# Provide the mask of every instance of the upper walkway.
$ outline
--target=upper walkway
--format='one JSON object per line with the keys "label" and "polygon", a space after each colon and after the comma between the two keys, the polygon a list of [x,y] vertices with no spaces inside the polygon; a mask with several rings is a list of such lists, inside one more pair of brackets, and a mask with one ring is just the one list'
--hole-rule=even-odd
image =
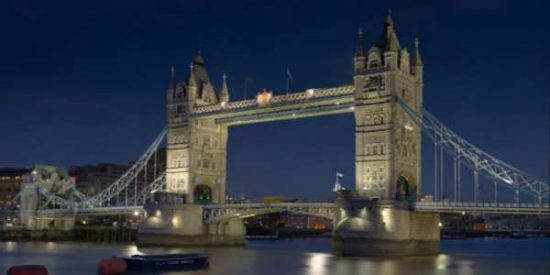
{"label": "upper walkway", "polygon": [[193,110],[192,117],[206,117],[213,118],[217,123],[229,125],[237,125],[279,120],[302,118],[315,116],[353,112],[354,100],[354,87],[351,85],[320,89],[308,89],[304,91],[290,94],[273,96],[271,93],[259,94],[257,99],[252,99],[213,105],[198,107]]}

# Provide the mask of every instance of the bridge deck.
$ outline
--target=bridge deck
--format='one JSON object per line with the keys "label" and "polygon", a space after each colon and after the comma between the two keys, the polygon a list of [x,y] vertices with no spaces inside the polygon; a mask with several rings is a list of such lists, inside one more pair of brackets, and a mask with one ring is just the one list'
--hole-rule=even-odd
{"label": "bridge deck", "polygon": [[[333,203],[330,202],[326,203],[260,203],[208,205],[204,206],[204,216],[205,220],[213,221],[218,219],[222,219],[234,216],[240,213],[242,215],[257,215],[263,213],[268,213],[284,211],[329,217],[331,217],[335,208]],[[524,203],[518,204],[514,203],[458,202],[416,202],[415,211],[422,212],[453,213],[460,213],[464,212],[468,213],[530,215],[550,215],[550,204],[540,204]],[[112,207],[72,209],[46,209],[37,211],[37,216],[42,217],[49,217],[73,215],[90,216],[121,215],[130,215],[138,211],[143,211],[143,206],[136,206]],[[17,215],[19,211],[0,211],[0,215]]]}

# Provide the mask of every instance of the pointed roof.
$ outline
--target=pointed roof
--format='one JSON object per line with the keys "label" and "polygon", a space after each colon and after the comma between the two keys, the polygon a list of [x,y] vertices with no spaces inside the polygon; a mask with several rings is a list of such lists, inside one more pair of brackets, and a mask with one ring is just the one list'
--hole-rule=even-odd
{"label": "pointed roof", "polygon": [[175,69],[173,65],[170,70],[170,74],[169,89],[175,89],[176,87],[177,81],[175,75]]}
{"label": "pointed roof", "polygon": [[188,86],[191,87],[197,87],[197,83],[195,73],[194,74],[195,68],[195,66],[192,62],[190,65],[190,71],[189,76],[187,82]]}
{"label": "pointed roof", "polygon": [[207,72],[205,67],[205,63],[204,60],[200,54],[200,50],[194,58],[193,62],[195,73],[196,79],[199,85],[201,85],[204,83],[210,83],[210,80]]}
{"label": "pointed roof", "polygon": [[400,44],[394,29],[394,23],[391,15],[387,15],[385,19],[385,26],[382,33],[377,41],[374,46],[385,52],[389,51],[393,51],[397,52],[401,49]]}
{"label": "pointed roof", "polygon": [[223,78],[222,85],[220,93],[220,99],[228,99],[229,97],[228,89],[226,81],[227,76],[224,72],[222,78]]}
{"label": "pointed roof", "polygon": [[420,53],[419,48],[419,39],[417,38],[415,38],[415,50],[412,59],[412,64],[415,66],[423,66]]}

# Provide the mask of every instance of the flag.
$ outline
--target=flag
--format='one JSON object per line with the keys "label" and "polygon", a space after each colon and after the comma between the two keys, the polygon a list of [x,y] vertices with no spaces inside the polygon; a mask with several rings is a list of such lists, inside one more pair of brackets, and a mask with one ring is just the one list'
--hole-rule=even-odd
{"label": "flag", "polygon": [[341,173],[339,172],[335,173],[337,174],[337,177],[339,177],[343,178],[345,176]]}
{"label": "flag", "polygon": [[287,74],[288,80],[293,81],[293,77],[289,69],[287,67]]}

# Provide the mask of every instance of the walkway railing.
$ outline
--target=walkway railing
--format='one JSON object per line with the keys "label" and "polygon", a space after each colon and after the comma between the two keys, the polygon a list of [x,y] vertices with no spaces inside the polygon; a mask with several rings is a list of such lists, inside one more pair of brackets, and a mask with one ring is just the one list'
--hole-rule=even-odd
{"label": "walkway railing", "polygon": [[241,219],[263,214],[266,214],[276,212],[283,212],[285,211],[300,214],[304,214],[318,216],[330,219],[334,219],[334,213],[335,209],[333,203],[247,203],[243,204],[233,204],[211,205],[205,205],[203,208],[203,220],[208,223],[213,222],[217,222],[236,218]]}
{"label": "walkway railing", "polygon": [[415,210],[421,212],[457,213],[473,213],[496,214],[515,214],[538,215],[542,214],[545,215],[550,215],[550,209],[549,204],[542,204],[542,205],[531,203],[503,203],[473,202],[455,202],[442,201],[438,202],[417,202]]}

